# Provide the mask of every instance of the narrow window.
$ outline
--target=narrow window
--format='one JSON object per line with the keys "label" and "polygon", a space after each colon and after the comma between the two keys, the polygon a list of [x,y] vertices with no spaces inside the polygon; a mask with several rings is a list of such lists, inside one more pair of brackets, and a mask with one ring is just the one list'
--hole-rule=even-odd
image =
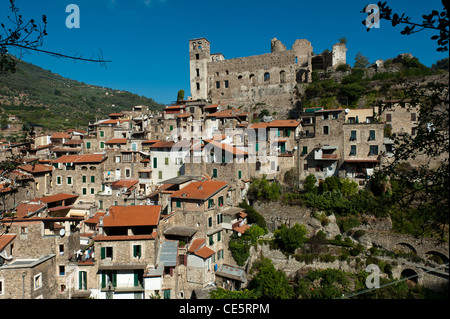
{"label": "narrow window", "polygon": [[386,122],[391,122],[392,120],[392,114],[386,114]]}
{"label": "narrow window", "polygon": [[324,135],[328,135],[329,133],[329,126],[323,126],[323,133]]}
{"label": "narrow window", "polygon": [[196,86],[197,90],[200,90],[200,83],[198,82],[197,81]]}
{"label": "narrow window", "polygon": [[265,74],[264,72],[264,82],[270,81],[270,73],[266,72]]}
{"label": "narrow window", "polygon": [[351,148],[350,155],[356,155],[356,145],[351,145]]}
{"label": "narrow window", "polygon": [[369,133],[369,140],[375,140],[375,130],[370,130]]}
{"label": "narrow window", "polygon": [[225,80],[224,83],[225,88],[229,88],[229,81],[227,80]]}
{"label": "narrow window", "polygon": [[354,130],[351,131],[350,141],[354,141],[356,140],[356,136],[357,132]]}
{"label": "narrow window", "polygon": [[216,89],[219,89],[220,87],[220,81],[216,81]]}

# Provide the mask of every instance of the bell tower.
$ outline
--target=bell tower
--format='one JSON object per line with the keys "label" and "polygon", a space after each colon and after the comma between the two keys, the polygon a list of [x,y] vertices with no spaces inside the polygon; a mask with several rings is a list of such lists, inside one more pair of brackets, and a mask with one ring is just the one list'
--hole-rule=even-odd
{"label": "bell tower", "polygon": [[208,75],[207,72],[207,64],[210,60],[210,42],[206,38],[190,39],[189,42],[190,68],[190,91],[192,100],[203,99],[207,100],[207,94],[208,90],[207,85],[208,81],[207,80]]}

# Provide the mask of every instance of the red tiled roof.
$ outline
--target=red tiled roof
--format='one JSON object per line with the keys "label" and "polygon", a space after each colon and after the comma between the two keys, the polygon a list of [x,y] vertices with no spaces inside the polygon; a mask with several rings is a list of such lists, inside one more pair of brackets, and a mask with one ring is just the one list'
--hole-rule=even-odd
{"label": "red tiled roof", "polygon": [[141,144],[153,144],[161,140],[144,140],[146,141],[142,141]]}
{"label": "red tiled roof", "polygon": [[296,120],[275,120],[273,121],[268,123],[268,127],[296,127],[300,125],[300,122]]}
{"label": "red tiled roof", "polygon": [[120,188],[129,188],[137,184],[139,180],[135,179],[122,179],[117,181],[116,181],[111,184],[111,187],[115,189]]}
{"label": "red tiled roof", "polygon": [[104,143],[106,144],[126,144],[127,142],[127,138],[114,138],[110,140],[106,142]]}
{"label": "red tiled roof", "polygon": [[188,199],[205,200],[212,196],[219,191],[228,185],[226,182],[218,181],[203,181],[201,182],[193,182],[182,189],[173,193],[170,197],[173,198]]}
{"label": "red tiled roof", "polygon": [[98,224],[98,223],[100,219],[100,217],[104,216],[107,213],[103,212],[97,212],[94,216],[86,220],[85,219],[85,223],[90,224]]}
{"label": "red tiled roof", "polygon": [[248,153],[236,147],[229,144],[224,143],[220,143],[216,141],[212,140],[206,140],[205,141],[214,146],[222,149],[226,151],[235,155],[247,155]]}
{"label": "red tiled roof", "polygon": [[10,234],[2,234],[4,235],[0,236],[0,251],[4,249],[11,241],[15,239],[16,235]]}
{"label": "red tiled roof", "polygon": [[195,252],[195,256],[196,255],[204,259],[206,259],[210,257],[214,254],[215,254],[215,251],[205,246]]}
{"label": "red tiled roof", "polygon": [[39,164],[32,165],[26,164],[28,165],[24,165],[17,167],[20,169],[30,173],[35,173],[50,172],[53,170],[53,166],[49,165]]}
{"label": "red tiled roof", "polygon": [[57,159],[52,162],[54,163],[98,163],[102,162],[105,158],[103,154],[87,154],[85,155],[64,155]]}
{"label": "red tiled roof", "polygon": [[191,244],[187,252],[194,253],[204,244],[206,240],[204,239],[194,239]]}
{"label": "red tiled roof", "polygon": [[42,208],[45,208],[45,205],[37,204],[39,203],[33,204],[27,203],[25,204],[20,204],[20,205],[16,207],[16,217],[19,218],[25,218],[29,215],[26,213],[31,212],[35,212]]}
{"label": "red tiled roof", "polygon": [[157,235],[157,232],[152,232],[152,234],[148,235],[125,235],[105,236],[99,235],[93,238],[96,241],[116,241],[137,240],[147,240],[156,239]]}
{"label": "red tiled roof", "polygon": [[64,193],[61,193],[53,195],[47,196],[46,196],[39,198],[36,199],[39,200],[43,202],[44,203],[50,203],[65,200],[69,199],[73,199],[78,198],[78,195]]}
{"label": "red tiled roof", "polygon": [[66,138],[70,138],[70,135],[66,133],[53,133],[51,137],[51,139],[57,139]]}
{"label": "red tiled roof", "polygon": [[109,216],[104,216],[103,223],[103,227],[113,227],[136,226],[154,226],[158,225],[160,217],[161,210],[161,206],[157,205],[139,205],[135,206],[110,206]]}
{"label": "red tiled roof", "polygon": [[150,148],[170,148],[174,146],[175,142],[171,141],[159,141],[155,143],[151,145],[150,144]]}

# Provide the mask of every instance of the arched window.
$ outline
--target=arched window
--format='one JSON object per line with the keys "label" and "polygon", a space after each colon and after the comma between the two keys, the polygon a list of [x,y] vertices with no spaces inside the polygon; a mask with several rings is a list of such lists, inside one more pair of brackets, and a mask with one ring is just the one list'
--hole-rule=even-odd
{"label": "arched window", "polygon": [[267,72],[265,73],[264,74],[264,82],[266,82],[270,80],[270,74],[271,73]]}
{"label": "arched window", "polygon": [[255,167],[256,165],[255,169],[256,167],[256,171],[257,171],[261,170],[261,162],[259,161],[257,161]]}
{"label": "arched window", "polygon": [[251,85],[252,84],[256,84],[256,78],[254,74],[251,74],[249,77]]}

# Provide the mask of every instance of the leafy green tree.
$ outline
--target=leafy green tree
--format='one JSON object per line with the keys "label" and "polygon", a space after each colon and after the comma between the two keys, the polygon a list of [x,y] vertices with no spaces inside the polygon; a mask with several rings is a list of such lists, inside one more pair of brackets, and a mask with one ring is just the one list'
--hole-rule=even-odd
{"label": "leafy green tree", "polygon": [[[411,85],[402,91],[401,95],[407,97],[411,106],[419,106],[418,124],[415,135],[393,135],[395,145],[392,163],[381,171],[382,177],[386,177],[392,190],[384,196],[382,204],[391,209],[394,226],[401,231],[412,232],[416,235],[437,235],[441,238],[448,237],[449,213],[441,207],[449,207],[449,201],[448,190],[450,186],[449,177],[450,177],[448,156],[449,152],[449,105],[448,72],[425,84],[419,83]],[[405,13],[401,14],[395,13],[387,4],[380,1],[378,4],[381,20],[391,21],[392,26],[403,25],[402,35],[411,35],[418,32],[431,31],[434,35],[430,38],[437,41],[437,52],[448,52],[449,30],[448,10],[450,5],[449,1],[442,1],[442,8],[427,14],[422,15],[422,22],[413,22]],[[405,170],[402,163],[411,162],[420,157],[423,164],[417,165]]]}
{"label": "leafy green tree", "polygon": [[329,176],[331,177],[327,177],[319,186],[319,192],[322,193],[328,192],[339,191],[341,190],[342,184],[339,178],[334,176]]}
{"label": "leafy green tree", "polygon": [[304,225],[299,225],[297,222],[292,228],[288,228],[285,224],[282,224],[279,229],[275,230],[274,234],[275,242],[280,249],[286,252],[290,253],[294,253],[296,249],[302,247],[304,242],[306,241],[306,230]]}
{"label": "leafy green tree", "polygon": [[184,100],[184,96],[185,94],[184,89],[183,91],[182,89],[178,91],[177,97],[177,101],[182,101]]}
{"label": "leafy green tree", "polygon": [[269,201],[277,201],[281,195],[281,188],[280,184],[276,181],[270,182],[267,180],[265,175],[259,179],[254,177],[248,191],[248,197],[258,200]]}
{"label": "leafy green tree", "polygon": [[284,272],[275,268],[272,262],[269,258],[262,258],[253,265],[253,269],[257,270],[257,274],[253,278],[249,284],[249,288],[255,292],[259,299],[290,299],[295,297],[294,291],[287,278]]}
{"label": "leafy green tree", "polygon": [[317,181],[316,177],[312,174],[309,174],[305,179],[303,183],[303,188],[305,192],[310,193],[317,193],[318,189],[316,185]]}
{"label": "leafy green tree", "polygon": [[355,56],[355,60],[354,67],[357,68],[365,68],[369,66],[370,64],[370,63],[367,57],[362,54],[362,52],[357,52]]}

